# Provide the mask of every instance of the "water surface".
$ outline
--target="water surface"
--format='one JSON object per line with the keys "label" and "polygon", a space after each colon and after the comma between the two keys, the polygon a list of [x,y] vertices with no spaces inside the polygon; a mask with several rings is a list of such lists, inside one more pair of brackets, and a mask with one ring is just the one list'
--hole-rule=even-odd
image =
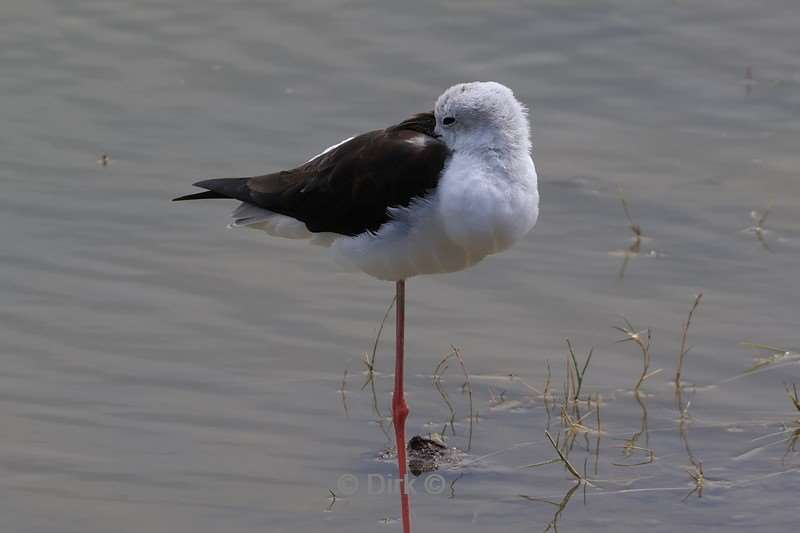
{"label": "water surface", "polygon": [[[454,343],[461,349],[470,372],[478,418],[466,467],[443,472],[447,491],[413,496],[414,521],[420,531],[544,531],[558,507],[529,498],[561,501],[574,483],[560,465],[520,468],[554,457],[544,435],[548,420],[542,399],[508,374],[542,389],[551,364],[553,388],[560,390],[567,337],[582,355],[596,345],[585,388],[603,400],[600,453],[586,464],[598,487],[575,493],[559,518],[561,531],[787,530],[795,527],[799,455],[786,452],[785,434],[756,441],[798,418],[782,387],[800,378],[793,364],[726,382],[749,367],[754,353],[742,340],[797,348],[800,168],[800,10],[792,0],[679,2],[592,1],[390,3],[337,2],[6,0],[0,8],[0,184],[0,358],[0,503],[5,531],[67,532],[136,531],[202,532],[399,530],[397,495],[360,490],[345,498],[336,484],[342,475],[393,474],[393,464],[376,459],[390,443],[380,428],[360,361],[391,298],[392,286],[354,274],[335,272],[317,248],[225,228],[231,204],[170,204],[197,177],[252,175],[293,165],[340,139],[430,109],[438,93],[455,82],[490,78],[507,84],[530,106],[543,204],[537,229],[519,246],[466,272],[408,282],[409,433],[439,431],[450,414],[431,383],[432,370]],[[691,421],[682,439],[670,386],[683,322],[697,292],[705,293],[692,326],[684,380],[714,387],[687,391]],[[622,316],[653,332],[652,369],[665,369],[646,383],[640,404],[630,392],[641,370],[635,345],[617,343]],[[467,407],[456,365],[443,381],[457,410],[455,446],[466,448]],[[388,415],[391,350],[384,342],[377,358],[376,398],[382,415]],[[643,428],[643,403],[653,464],[627,467],[644,456],[625,457],[623,445]],[[632,235],[619,200],[620,187],[646,239],[619,276]],[[701,460],[709,482],[698,499],[686,468]],[[595,446],[595,436],[577,438],[573,458],[581,467]],[[762,243],[752,231],[751,211],[769,210]],[[348,414],[339,394],[345,368]]]}

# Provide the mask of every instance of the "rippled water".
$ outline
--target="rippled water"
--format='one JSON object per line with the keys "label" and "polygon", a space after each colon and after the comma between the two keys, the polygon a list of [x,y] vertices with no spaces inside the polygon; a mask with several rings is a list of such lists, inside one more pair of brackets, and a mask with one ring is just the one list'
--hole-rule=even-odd
{"label": "rippled water", "polygon": [[[410,281],[408,292],[410,434],[439,431],[451,415],[431,383],[431,374],[452,343],[460,347],[470,372],[478,418],[466,465],[441,472],[447,490],[420,490],[412,499],[417,530],[512,531],[545,529],[574,482],[560,465],[521,468],[554,457],[544,435],[548,419],[542,398],[508,373],[542,390],[550,361],[553,390],[561,389],[566,337],[582,356],[596,346],[584,388],[602,400],[600,453],[594,454],[597,434],[578,435],[571,457],[597,485],[574,493],[558,520],[561,531],[766,530],[793,530],[800,461],[779,431],[798,417],[783,388],[800,377],[792,358],[730,382],[753,363],[746,340],[790,350],[798,345],[800,194],[800,10],[792,0],[679,2],[580,1],[405,3],[7,0],[0,7],[0,265],[0,504],[4,531],[398,531],[397,494],[365,487],[371,473],[392,476],[393,463],[378,459],[389,443],[380,428],[361,362],[392,295],[392,286],[353,274],[333,273],[318,249],[224,228],[231,205],[223,203],[170,204],[197,177],[253,174],[288,167],[348,135],[392,123],[431,106],[437,94],[454,82],[477,79],[502,80],[531,106],[543,202],[540,223],[523,244],[464,273]],[[708,387],[686,390],[690,418],[681,432],[670,383],[686,314],[697,292],[705,293],[692,323],[684,380]],[[645,384],[638,403],[630,391],[639,376],[641,360],[632,343],[617,344],[622,316],[653,332],[652,369],[665,369]],[[457,413],[453,446],[466,448],[467,404],[455,364],[443,380]],[[391,346],[384,342],[377,358],[376,396],[382,416],[389,412]],[[619,187],[646,239],[619,276],[632,236],[619,199]],[[699,495],[686,468],[701,461],[708,481]],[[648,452],[623,447],[639,432],[638,447],[654,450],[652,464],[619,467],[648,459]],[[769,210],[761,243],[750,212]],[[338,486],[346,473],[362,485],[349,497]],[[346,415],[340,393],[346,368]],[[557,405],[549,428],[559,429]]]}

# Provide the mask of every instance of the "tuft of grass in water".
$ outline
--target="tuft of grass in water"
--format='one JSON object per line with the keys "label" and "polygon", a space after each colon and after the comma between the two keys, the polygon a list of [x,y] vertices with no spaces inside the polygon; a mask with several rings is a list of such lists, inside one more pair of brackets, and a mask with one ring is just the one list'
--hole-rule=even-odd
{"label": "tuft of grass in water", "polygon": [[697,493],[699,498],[702,498],[702,494],[706,479],[704,474],[702,461],[696,459],[689,442],[689,425],[690,419],[688,411],[692,401],[687,402],[684,408],[682,405],[682,389],[677,389],[677,399],[680,412],[678,431],[691,466],[689,469],[689,474],[695,482],[695,486],[681,501],[686,501],[692,494]]}
{"label": "tuft of grass in water", "polygon": [[641,243],[642,233],[640,225],[634,222],[630,213],[629,207],[627,201],[622,192],[621,188],[619,188],[619,194],[625,216],[629,224],[630,229],[633,233],[635,237],[636,243]]}
{"label": "tuft of grass in water", "polygon": [[[562,458],[569,462],[569,455],[579,435],[583,435],[586,441],[585,450],[592,450],[589,435],[595,433],[597,438],[594,452],[599,453],[600,431],[600,405],[599,394],[593,402],[592,395],[585,396],[586,377],[595,349],[590,349],[585,359],[581,363],[570,340],[566,338],[567,350],[564,361],[564,375],[561,393],[552,394],[551,389],[552,373],[549,361],[546,361],[547,373],[542,397],[547,417],[546,431],[552,440],[551,429],[551,409],[555,406],[556,398],[560,399],[560,408],[559,413],[560,427],[557,434],[558,446],[558,458],[524,466],[528,468],[541,466],[562,461]],[[593,415],[595,419],[594,427],[587,425],[586,420]],[[570,464],[567,468],[574,472],[578,471]],[[587,409],[582,413],[581,405],[585,403]],[[598,461],[595,455],[595,472]],[[582,479],[587,479],[583,474]]]}
{"label": "tuft of grass in water", "polygon": [[[690,402],[678,401],[679,420],[669,419],[673,423],[679,422],[678,428],[652,428],[653,446],[651,449],[645,401],[647,397],[641,389],[646,381],[661,370],[651,371],[652,329],[638,329],[624,318],[623,327],[616,327],[624,336],[619,342],[634,342],[642,356],[641,374],[632,393],[642,410],[641,426],[630,439],[630,432],[623,428],[624,433],[615,433],[607,421],[601,426],[600,409],[602,404],[604,415],[613,411],[616,394],[609,393],[607,403],[603,403],[588,375],[594,350],[589,350],[584,361],[569,339],[564,356],[563,387],[560,391],[548,361],[542,392],[514,374],[507,374],[510,382],[520,382],[520,388],[488,387],[489,404],[512,401],[521,388],[525,397],[535,392],[543,400],[547,417],[546,438],[556,453],[544,452],[550,459],[527,466],[528,468],[560,463],[574,480],[565,499],[567,503],[577,488],[591,486],[593,495],[607,495],[675,491],[684,502],[696,493],[700,498],[706,488],[727,487],[735,484],[705,476],[703,463],[693,456],[689,443],[689,429],[698,423],[702,427],[722,427],[689,416]],[[659,445],[658,435],[668,430],[672,433],[676,429],[679,433],[687,454],[680,454],[678,467],[691,479],[670,487],[638,487],[638,481],[652,477],[609,476],[607,480],[598,476],[598,464],[602,459],[605,468],[618,467],[629,474],[637,470],[629,467],[640,467],[641,471],[652,472],[659,470],[645,466],[655,463],[670,465],[676,454],[656,455],[654,448]],[[454,365],[457,360],[464,375],[462,393],[470,396],[470,447],[472,424],[478,422],[478,410],[473,407],[470,378],[458,349],[451,347],[452,352],[443,357],[433,374],[433,385],[439,392],[448,408],[450,419],[448,423],[453,429],[456,409],[462,409],[463,401],[453,397],[453,383],[448,390],[444,376],[448,370],[458,372]],[[695,387],[681,382],[683,358],[690,352],[687,337],[703,294],[697,294],[685,320],[676,373],[676,394],[703,394],[704,387]],[[795,451],[796,442],[800,442],[800,414],[783,423],[781,431],[762,437],[768,438],[780,435],[780,439],[760,448],[776,445],[787,448],[784,458]],[[762,353],[766,350],[770,355],[757,360],[756,368],[773,364],[793,364],[800,360],[800,353],[768,345],[747,343]],[[785,389],[796,412],[800,413],[800,391],[796,385],[788,384]],[[559,507],[560,495],[540,498],[520,495],[521,498],[553,504],[561,511],[567,506]],[[746,484],[796,470],[790,469],[740,481],[736,485]],[[622,449],[622,457],[608,458],[600,457],[612,448]],[[601,450],[600,436],[604,429],[611,442]],[[509,450],[531,445],[542,445],[540,440],[515,444]],[[374,359],[364,355],[376,377],[381,376],[374,368]],[[554,416],[552,423],[561,425],[551,429],[551,414],[554,407],[561,416]],[[506,451],[500,449],[475,460],[479,461]],[[342,379],[342,391],[346,391],[347,368]],[[597,443],[590,441],[590,432],[595,432]],[[557,520],[546,528],[557,530]],[[716,463],[720,457],[702,457]],[[752,457],[754,451],[750,450],[741,457]],[[607,490],[612,486],[624,487],[620,490]],[[451,498],[454,494],[455,480],[451,485]],[[656,414],[656,421],[666,422]],[[486,386],[479,390],[486,393]]]}
{"label": "tuft of grass in water", "polygon": [[469,411],[469,415],[468,438],[466,450],[468,453],[471,448],[474,422],[476,418],[476,414],[474,410],[472,389],[470,376],[467,370],[462,356],[459,349],[451,344],[451,352],[440,361],[434,371],[433,376],[433,384],[446,404],[450,412],[450,419],[448,423],[454,435],[455,433],[454,423],[456,412],[447,394],[441,386],[441,377],[447,369],[451,359],[455,359],[458,363],[465,380],[461,387],[462,392],[466,393],[468,397]]}
{"label": "tuft of grass in water", "polygon": [[583,424],[584,419],[592,414],[591,410],[579,418],[572,417],[568,411],[566,406],[562,406],[561,416],[562,418],[562,425],[571,437],[572,436],[581,433],[589,433],[593,431],[591,428]]}
{"label": "tuft of grass in water", "polygon": [[[792,423],[786,426],[786,431],[791,433],[787,441],[787,445],[786,450],[782,459],[784,463],[788,455],[797,451],[797,444],[800,439],[800,417]],[[792,403],[797,411],[800,412],[800,397],[798,397],[798,390],[796,384],[792,384],[790,388],[788,384],[785,387],[788,395]]]}
{"label": "tuft of grass in water", "polygon": [[337,497],[333,490],[329,489],[328,488],[330,496],[329,495],[328,499],[330,502],[329,506],[325,509],[325,512],[332,512],[337,500]]}
{"label": "tuft of grass in water", "polygon": [[702,299],[703,293],[698,293],[690,310],[686,321],[683,325],[681,346],[678,358],[675,382],[676,392],[682,387],[681,380],[683,370],[683,366],[686,354],[690,351],[691,348],[687,346],[687,337],[694,313]]}
{"label": "tuft of grass in water", "polygon": [[770,252],[772,251],[766,241],[765,236],[766,231],[765,227],[765,223],[771,211],[771,207],[769,207],[762,212],[754,210],[750,212],[750,218],[754,221],[754,225],[744,230],[754,233],[765,251]]}
{"label": "tuft of grass in water", "polygon": [[[360,389],[362,391],[369,385],[371,390],[372,407],[376,417],[376,422],[382,432],[387,439],[387,443],[391,444],[393,440],[385,426],[386,418],[381,411],[376,388],[375,376],[376,374],[376,361],[377,351],[384,328],[390,314],[396,302],[396,297],[393,297],[379,325],[370,353],[364,353],[362,357],[362,362],[366,368],[365,372],[366,378]],[[345,412],[349,416],[347,407],[345,389],[346,380],[349,370],[349,366],[345,370],[342,385],[342,398],[345,408]]]}
{"label": "tuft of grass in water", "polygon": [[446,392],[441,385],[441,377],[447,370],[449,366],[448,361],[450,359],[450,355],[443,358],[437,365],[433,373],[432,383],[435,388],[446,405],[450,413],[450,417],[448,421],[441,432],[444,437],[448,425],[451,429],[451,433],[455,436],[455,428],[454,424],[456,412]]}
{"label": "tuft of grass in water", "polygon": [[594,348],[590,349],[582,367],[579,369],[578,361],[571,343],[569,339],[566,339],[566,342],[571,360],[568,360],[568,374],[570,377],[572,392],[571,398],[576,403],[579,399],[580,395],[586,373],[593,354]]}
{"label": "tuft of grass in water", "polygon": [[488,391],[490,397],[489,401],[490,405],[495,407],[502,404],[506,402],[505,396],[507,392],[506,390],[501,390],[498,394],[493,387],[489,386]]}
{"label": "tuft of grass in water", "polygon": [[[786,443],[786,449],[780,462],[786,467],[786,460],[790,454],[797,452],[797,443],[800,442],[800,416],[798,418],[787,423],[783,423],[780,430],[752,439],[751,442],[760,441],[776,437],[780,437],[779,439],[749,450],[743,454],[737,457],[737,459],[751,455],[756,452],[760,452],[777,444],[784,442]],[[797,386],[796,384],[785,384],[784,386],[787,394],[795,410],[800,414],[800,399]],[[788,472],[796,469],[791,469]]]}
{"label": "tuft of grass in water", "polygon": [[748,342],[742,342],[739,344],[770,354],[765,356],[759,355],[755,355],[753,365],[743,372],[746,374],[754,372],[768,366],[788,360],[792,360],[800,358],[800,354],[791,351],[787,349],[764,344]]}
{"label": "tuft of grass in water", "polygon": [[618,190],[624,213],[629,225],[629,228],[634,235],[634,238],[632,243],[625,251],[622,265],[621,265],[618,277],[621,281],[623,279],[631,257],[639,255],[641,249],[642,237],[643,237],[640,225],[634,222],[630,213],[628,203],[624,196],[621,187]]}
{"label": "tuft of grass in water", "polygon": [[[567,445],[565,449],[570,449],[577,434],[582,434],[586,436],[588,448],[588,433],[594,430],[583,424],[584,419],[592,413],[590,399],[585,400],[589,408],[587,413],[581,415],[581,395],[587,371],[593,355],[594,349],[590,349],[586,358],[582,365],[578,363],[578,359],[570,340],[566,339],[568,351],[565,357],[565,368],[560,415],[562,428],[567,431],[566,438]],[[550,368],[548,362],[548,372],[544,400],[548,418],[547,430],[550,428],[550,405],[548,396],[550,377]]]}
{"label": "tuft of grass in water", "polygon": [[462,385],[462,392],[465,390],[468,396],[469,410],[469,419],[468,442],[466,450],[468,452],[470,451],[471,447],[473,433],[474,413],[473,398],[471,380],[460,352],[456,347],[451,345],[451,349],[456,357],[464,375],[465,381]]}
{"label": "tuft of grass in water", "polygon": [[623,317],[625,323],[625,327],[613,327],[617,330],[624,334],[626,338],[616,341],[620,343],[627,342],[632,342],[638,346],[642,354],[643,370],[634,388],[635,393],[639,391],[642,384],[648,379],[661,372],[662,368],[650,372],[651,357],[650,348],[651,348],[652,334],[650,329],[641,330],[637,330],[628,320]]}
{"label": "tuft of grass in water", "polygon": [[698,498],[702,498],[704,488],[706,479],[704,474],[702,462],[697,462],[688,472],[689,476],[691,477],[695,485],[692,489],[681,501],[685,501],[694,494],[697,492]]}

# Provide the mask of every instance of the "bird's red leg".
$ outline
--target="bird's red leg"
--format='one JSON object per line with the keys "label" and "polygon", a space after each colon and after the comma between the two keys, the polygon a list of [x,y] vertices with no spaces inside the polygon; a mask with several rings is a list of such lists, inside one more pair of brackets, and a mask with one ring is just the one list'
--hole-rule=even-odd
{"label": "bird's red leg", "polygon": [[399,470],[403,532],[410,533],[410,511],[408,494],[406,490],[407,465],[406,458],[405,423],[409,410],[404,398],[404,388],[403,384],[404,368],[404,312],[405,280],[396,281],[396,360],[394,393],[392,403],[392,412],[396,438],[397,458]]}

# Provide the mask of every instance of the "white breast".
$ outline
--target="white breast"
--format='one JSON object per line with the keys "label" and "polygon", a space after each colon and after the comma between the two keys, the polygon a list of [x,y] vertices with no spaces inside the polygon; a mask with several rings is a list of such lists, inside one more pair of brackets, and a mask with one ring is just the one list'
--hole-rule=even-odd
{"label": "white breast", "polygon": [[330,248],[338,261],[383,280],[395,281],[423,274],[434,274],[458,271],[473,265],[488,255],[502,251],[524,236],[534,225],[538,216],[538,194],[535,168],[529,155],[501,168],[488,161],[473,157],[456,154],[451,158],[435,192],[405,208],[391,209],[392,220],[373,233],[335,239]]}
{"label": "white breast", "polygon": [[538,195],[536,171],[532,159],[526,153],[523,157],[502,161],[495,158],[470,155],[454,156],[439,184],[441,203],[440,214],[449,237],[460,246],[471,250],[476,254],[490,255],[506,249],[532,229],[538,217]]}

